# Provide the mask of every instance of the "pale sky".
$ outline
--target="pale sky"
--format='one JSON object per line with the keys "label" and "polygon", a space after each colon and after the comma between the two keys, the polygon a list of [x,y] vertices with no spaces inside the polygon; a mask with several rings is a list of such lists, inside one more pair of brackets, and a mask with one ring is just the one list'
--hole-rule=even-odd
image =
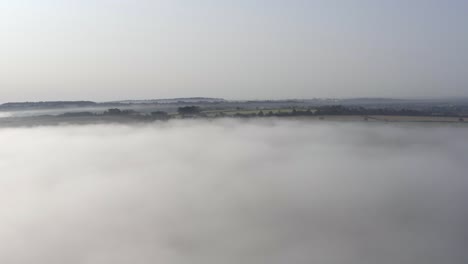
{"label": "pale sky", "polygon": [[90,100],[143,99],[200,96],[234,99],[272,99],[328,97],[437,97],[468,96],[468,0],[341,0],[153,0],[0,0],[0,101],[73,100]]}

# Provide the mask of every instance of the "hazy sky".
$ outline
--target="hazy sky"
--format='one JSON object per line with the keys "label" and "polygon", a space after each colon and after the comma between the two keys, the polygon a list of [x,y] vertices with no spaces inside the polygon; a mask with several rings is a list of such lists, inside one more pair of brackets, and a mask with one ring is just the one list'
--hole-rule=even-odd
{"label": "hazy sky", "polygon": [[238,0],[234,1],[216,0],[68,0],[0,0],[0,101],[78,99],[109,100],[196,96],[222,97],[235,99],[382,96],[403,97],[468,96],[468,1],[464,0],[394,0],[390,1],[362,0]]}

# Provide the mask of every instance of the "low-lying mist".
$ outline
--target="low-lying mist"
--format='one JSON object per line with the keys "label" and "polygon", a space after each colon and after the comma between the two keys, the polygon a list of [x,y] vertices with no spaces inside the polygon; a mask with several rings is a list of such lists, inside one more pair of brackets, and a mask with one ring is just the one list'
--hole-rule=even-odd
{"label": "low-lying mist", "polygon": [[384,124],[307,122],[270,120],[256,121],[219,120],[215,121],[176,121],[135,126],[117,125],[73,126],[0,129],[0,263],[71,264],[146,264],[153,263],[176,264],[194,263],[207,264],[233,263],[272,264],[294,263],[347,264],[413,264],[468,263],[468,128],[462,127]]}

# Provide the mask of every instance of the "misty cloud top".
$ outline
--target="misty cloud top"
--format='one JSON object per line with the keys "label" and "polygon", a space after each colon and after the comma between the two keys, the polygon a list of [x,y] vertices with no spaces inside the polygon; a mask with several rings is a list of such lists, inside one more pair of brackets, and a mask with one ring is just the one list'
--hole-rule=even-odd
{"label": "misty cloud top", "polygon": [[468,133],[467,127],[294,121],[293,120],[259,120],[178,121],[135,126],[115,125],[70,126],[0,129],[0,263],[17,264],[33,263],[42,264],[204,263],[259,263],[412,264],[467,263],[468,201]]}

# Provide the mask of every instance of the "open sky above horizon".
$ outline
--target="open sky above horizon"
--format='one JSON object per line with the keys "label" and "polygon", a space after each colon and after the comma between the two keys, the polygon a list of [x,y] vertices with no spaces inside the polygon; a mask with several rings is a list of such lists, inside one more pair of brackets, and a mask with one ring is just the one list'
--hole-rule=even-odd
{"label": "open sky above horizon", "polygon": [[202,96],[232,99],[271,99],[333,97],[468,97],[468,0],[413,0],[376,1],[372,0],[239,0],[235,1],[217,0],[91,0],[72,1],[43,0],[0,0],[0,101],[77,100],[111,100]]}

